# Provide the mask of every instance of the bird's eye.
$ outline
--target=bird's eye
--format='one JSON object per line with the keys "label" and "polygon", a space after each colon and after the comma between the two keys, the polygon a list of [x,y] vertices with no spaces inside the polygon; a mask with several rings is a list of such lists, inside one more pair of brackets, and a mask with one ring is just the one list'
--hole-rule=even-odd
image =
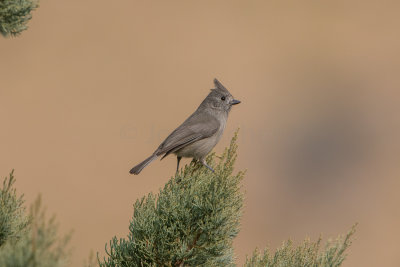
{"label": "bird's eye", "polygon": [[223,101],[225,101],[226,98],[224,97],[226,96],[222,96],[221,99]]}

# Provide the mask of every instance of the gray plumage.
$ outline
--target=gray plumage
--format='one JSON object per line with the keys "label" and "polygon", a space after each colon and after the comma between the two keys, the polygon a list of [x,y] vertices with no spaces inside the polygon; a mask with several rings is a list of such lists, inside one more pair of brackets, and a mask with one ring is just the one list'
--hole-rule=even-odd
{"label": "gray plumage", "polygon": [[232,106],[241,102],[234,99],[227,89],[216,79],[214,79],[215,89],[211,89],[210,93],[203,101],[194,113],[187,119],[164,140],[151,156],[130,170],[130,174],[140,174],[141,170],[158,157],[162,156],[162,159],[172,153],[177,155],[177,172],[179,168],[179,163],[182,157],[192,158],[200,161],[201,163],[212,171],[214,171],[205,161],[205,157],[214,147],[220,139],[225,128],[228,115]]}

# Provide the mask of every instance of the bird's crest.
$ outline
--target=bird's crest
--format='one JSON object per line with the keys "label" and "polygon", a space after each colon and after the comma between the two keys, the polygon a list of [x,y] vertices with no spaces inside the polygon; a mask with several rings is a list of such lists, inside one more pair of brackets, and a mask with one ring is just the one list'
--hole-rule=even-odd
{"label": "bird's crest", "polygon": [[215,88],[216,89],[212,89],[210,90],[215,90],[226,93],[230,94],[228,90],[215,78],[214,80]]}

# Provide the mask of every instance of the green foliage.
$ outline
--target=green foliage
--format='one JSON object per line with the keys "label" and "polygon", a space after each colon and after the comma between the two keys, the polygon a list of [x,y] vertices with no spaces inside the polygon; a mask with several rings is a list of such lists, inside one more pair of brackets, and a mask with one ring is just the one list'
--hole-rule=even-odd
{"label": "green foliage", "polygon": [[32,18],[31,12],[39,6],[36,0],[0,0],[0,32],[4,37],[11,36],[15,36],[19,34],[23,31],[27,29],[27,22]]}
{"label": "green foliage", "polygon": [[29,222],[28,218],[25,214],[25,210],[24,205],[23,196],[17,197],[16,190],[13,186],[15,182],[13,171],[10,174],[9,178],[5,178],[3,182],[3,186],[0,190],[0,247],[8,240],[18,240],[22,235],[26,233]]}
{"label": "green foliage", "polygon": [[114,237],[106,248],[107,258],[98,261],[101,267],[150,266],[234,266],[232,243],[233,239],[238,234],[243,196],[240,190],[240,182],[244,176],[243,171],[233,175],[233,170],[237,147],[236,143],[237,135],[236,135],[217,163],[214,154],[208,155],[207,162],[214,168],[215,173],[193,162],[182,171],[171,178],[158,194],[151,194],[134,203],[134,213],[129,228],[130,232],[127,238],[118,239]]}
{"label": "green foliage", "polygon": [[[244,175],[243,171],[233,175],[233,169],[237,154],[237,132],[229,145],[217,163],[215,154],[208,155],[207,162],[216,170],[214,174],[199,164],[193,162],[179,173],[172,177],[158,194],[150,194],[134,203],[134,214],[129,226],[130,231],[127,238],[118,239],[114,237],[105,248],[107,256],[98,260],[100,267],[191,266],[235,266],[233,255],[232,242],[238,233],[243,201],[243,196],[240,190],[240,182]],[[321,238],[316,242],[306,241],[296,248],[291,241],[285,242],[282,247],[272,254],[266,249],[263,254],[256,250],[251,257],[246,260],[245,267],[339,267],[346,257],[345,251],[351,245],[351,238],[355,231],[355,225],[344,238],[340,237],[335,241],[328,241],[324,249],[321,249]]]}
{"label": "green foliage", "polygon": [[346,256],[345,251],[351,244],[351,238],[355,232],[355,227],[354,225],[345,237],[338,237],[335,241],[329,240],[321,252],[321,238],[314,242],[309,241],[311,240],[306,240],[299,246],[296,248],[290,240],[284,243],[282,247],[278,249],[275,253],[271,253],[268,249],[264,250],[263,256],[258,250],[255,250],[251,258],[246,259],[245,267],[337,267],[341,265]]}
{"label": "green foliage", "polygon": [[40,197],[32,206],[29,215],[25,215],[25,210],[22,196],[18,197],[13,186],[15,180],[12,172],[9,177],[4,180],[3,186],[0,190],[0,217],[1,223],[0,230],[0,234],[3,238],[0,247],[0,267],[59,267],[67,265],[67,257],[68,253],[65,248],[68,241],[68,237],[60,238],[57,233],[58,228],[54,221],[54,217],[47,221],[44,210],[41,207]]}

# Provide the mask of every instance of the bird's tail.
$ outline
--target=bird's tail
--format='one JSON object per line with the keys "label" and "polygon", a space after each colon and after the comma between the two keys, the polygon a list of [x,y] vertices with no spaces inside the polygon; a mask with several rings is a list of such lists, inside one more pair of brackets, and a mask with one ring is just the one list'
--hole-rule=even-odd
{"label": "bird's tail", "polygon": [[159,156],[155,155],[157,154],[153,154],[142,162],[131,169],[130,172],[132,174],[138,175],[142,170],[144,168]]}

